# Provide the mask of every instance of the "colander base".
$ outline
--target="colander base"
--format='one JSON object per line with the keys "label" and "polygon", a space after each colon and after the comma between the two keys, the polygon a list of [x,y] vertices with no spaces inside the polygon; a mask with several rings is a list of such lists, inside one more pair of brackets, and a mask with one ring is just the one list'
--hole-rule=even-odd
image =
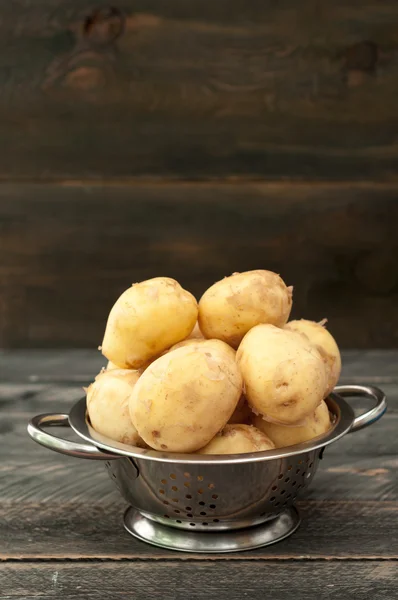
{"label": "colander base", "polygon": [[273,544],[291,535],[298,527],[300,523],[300,517],[296,508],[292,507],[285,510],[275,519],[253,527],[236,530],[216,532],[191,532],[167,526],[148,519],[132,506],[126,510],[124,517],[124,527],[133,536],[152,545],[178,551],[198,553],[223,553],[243,551]]}

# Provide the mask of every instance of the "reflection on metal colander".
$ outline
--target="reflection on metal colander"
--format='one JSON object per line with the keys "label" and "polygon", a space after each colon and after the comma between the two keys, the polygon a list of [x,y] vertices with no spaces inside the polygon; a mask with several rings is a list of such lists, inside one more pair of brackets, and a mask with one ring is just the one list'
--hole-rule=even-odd
{"label": "reflection on metal colander", "polygon": [[168,526],[190,530],[211,531],[237,529],[262,523],[277,516],[287,508],[293,505],[298,495],[310,482],[317,468],[319,449],[289,458],[257,463],[222,465],[174,464],[127,458],[106,462],[106,468],[127,502],[147,518]]}

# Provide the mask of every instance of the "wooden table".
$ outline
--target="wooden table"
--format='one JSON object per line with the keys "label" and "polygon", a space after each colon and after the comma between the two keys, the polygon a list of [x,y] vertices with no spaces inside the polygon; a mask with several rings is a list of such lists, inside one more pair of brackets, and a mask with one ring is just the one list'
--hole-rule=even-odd
{"label": "wooden table", "polygon": [[[384,388],[389,400],[389,411],[378,424],[346,437],[327,450],[314,481],[299,506],[303,521],[300,529],[290,538],[274,546],[249,552],[219,556],[184,554],[158,549],[137,541],[125,532],[122,525],[124,503],[100,464],[55,454],[33,443],[26,434],[26,424],[32,415],[42,412],[65,412],[82,393],[81,386],[89,381],[101,367],[101,357],[96,353],[81,351],[13,351],[0,354],[1,375],[0,392],[0,439],[1,443],[0,490],[0,598],[110,599],[115,598],[182,600],[210,597],[220,599],[271,598],[275,600],[295,599],[350,598],[372,600],[398,598],[398,369],[398,352],[345,352],[342,382],[374,383]],[[357,410],[366,408],[364,403],[356,403]]]}

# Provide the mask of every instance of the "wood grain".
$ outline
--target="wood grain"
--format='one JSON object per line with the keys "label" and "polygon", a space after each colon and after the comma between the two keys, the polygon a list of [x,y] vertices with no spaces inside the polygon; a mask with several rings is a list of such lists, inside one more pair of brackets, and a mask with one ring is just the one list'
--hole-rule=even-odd
{"label": "wood grain", "polygon": [[[257,600],[264,597],[264,585],[273,600],[284,600],[295,597],[299,600],[315,597],[320,600],[349,598],[354,597],[358,600],[383,600],[396,598],[397,564],[389,561],[384,562],[343,564],[326,562],[319,565],[315,575],[313,563],[305,561],[288,566],[276,563],[265,564],[242,561],[232,565],[223,563],[209,562],[198,564],[187,563],[177,566],[171,558],[163,563],[141,563],[127,564],[123,563],[83,562],[79,564],[44,564],[38,569],[35,563],[14,564],[1,566],[0,575],[4,581],[1,598],[5,600],[14,597],[24,600],[38,597],[44,600],[57,597],[69,600],[94,598],[101,600],[136,597],[142,600],[150,600],[160,594],[163,600],[185,600],[188,591],[191,599],[216,598],[223,600]],[[98,587],[99,577],[102,583]]]}
{"label": "wood grain", "polygon": [[303,2],[298,10],[295,0],[286,0],[282,3],[233,0],[191,2],[148,0],[124,0],[109,13],[107,3],[70,0],[44,1],[39,4],[18,1],[4,10],[0,33],[0,72],[3,92],[0,103],[3,126],[0,177],[21,179],[154,177],[199,178],[234,176],[345,179],[395,177],[398,158],[396,100],[398,59],[396,26],[398,8],[393,0],[362,2],[360,11],[355,0]]}
{"label": "wood grain", "polygon": [[[198,561],[209,559],[212,555],[192,554],[181,554],[148,545],[134,538],[123,529],[124,506],[115,498],[111,504],[111,496],[106,496],[104,503],[99,500],[91,502],[89,496],[65,503],[49,498],[47,502],[34,503],[24,500],[18,504],[3,502],[0,509],[0,530],[2,542],[0,552],[0,561],[15,560],[82,560],[86,559],[115,560],[155,560],[172,558],[183,561],[187,559]],[[354,502],[338,501],[306,502],[298,503],[302,522],[297,532],[290,538],[273,546],[232,555],[216,556],[215,560],[263,560],[300,561],[304,558],[312,560],[398,560],[397,501],[366,502],[359,500]]]}
{"label": "wood grain", "polygon": [[[7,382],[0,386],[0,398],[4,400],[8,399],[21,400],[36,398],[40,401],[45,401],[48,396],[41,393],[44,388],[51,393],[52,388],[51,384],[63,384],[64,394],[59,397],[59,401],[63,403],[64,395],[81,393],[81,386],[87,385],[106,363],[106,359],[96,350],[71,349],[55,350],[15,350],[0,350],[1,373],[3,382]],[[369,350],[365,351],[351,350],[342,350],[342,366],[341,383],[354,383],[387,384],[394,384],[398,379],[397,365],[398,361],[398,350]],[[388,386],[387,390],[394,390]]]}
{"label": "wood grain", "polygon": [[[29,418],[35,414],[54,411],[67,412],[72,404],[82,395],[81,387],[74,383],[54,384],[39,381],[35,383],[5,383],[0,386],[0,446],[6,449],[6,458],[0,466],[0,560],[56,560],[107,559],[150,560],[182,556],[145,545],[131,538],[122,528],[122,517],[125,505],[101,464],[65,457],[51,452],[33,443],[27,436],[26,425]],[[389,410],[379,423],[357,433],[348,435],[327,449],[312,484],[298,505],[304,521],[296,534],[281,544],[243,554],[249,560],[301,560],[305,557],[315,561],[321,559],[350,560],[357,558],[369,560],[398,558],[398,534],[396,514],[398,509],[398,443],[396,434],[398,414],[398,377],[395,372],[396,381],[381,384],[389,399]],[[355,360],[346,363],[347,376],[354,372],[361,381],[359,363],[368,375],[377,371],[365,354],[351,353]],[[16,367],[16,354],[22,356],[20,374],[28,372],[33,352],[14,353],[12,364]],[[384,356],[384,365],[390,365],[389,380],[394,372],[394,352],[379,353],[375,356]],[[76,351],[75,362],[88,372],[81,354]],[[62,352],[53,354],[53,365],[62,365]],[[359,412],[367,408],[364,400],[355,403]],[[73,434],[62,428],[60,435],[72,438]],[[190,559],[207,560],[204,556],[190,555]],[[221,557],[226,560],[239,559],[238,555]]]}
{"label": "wood grain", "polygon": [[295,288],[293,316],[319,319],[328,316],[331,330],[342,347],[396,347],[398,340],[398,281],[396,225],[398,218],[398,189],[395,185],[225,184],[156,184],[100,186],[90,185],[30,185],[22,186],[4,185],[0,187],[0,228],[1,232],[0,273],[0,347],[97,347],[101,342],[108,311],[120,293],[133,282],[159,275],[173,276],[198,296],[214,281],[232,272],[262,267],[277,271]]}

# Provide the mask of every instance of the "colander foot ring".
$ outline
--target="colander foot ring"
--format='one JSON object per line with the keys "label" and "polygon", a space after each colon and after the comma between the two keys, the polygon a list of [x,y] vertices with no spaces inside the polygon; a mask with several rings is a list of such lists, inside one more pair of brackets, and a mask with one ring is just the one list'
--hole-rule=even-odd
{"label": "colander foot ring", "polygon": [[293,507],[288,508],[275,519],[253,527],[238,530],[210,532],[194,532],[167,526],[148,519],[133,507],[129,507],[124,516],[124,527],[132,536],[152,545],[178,551],[198,553],[222,553],[242,551],[261,547],[276,543],[291,535],[299,527],[300,519],[297,509]]}

